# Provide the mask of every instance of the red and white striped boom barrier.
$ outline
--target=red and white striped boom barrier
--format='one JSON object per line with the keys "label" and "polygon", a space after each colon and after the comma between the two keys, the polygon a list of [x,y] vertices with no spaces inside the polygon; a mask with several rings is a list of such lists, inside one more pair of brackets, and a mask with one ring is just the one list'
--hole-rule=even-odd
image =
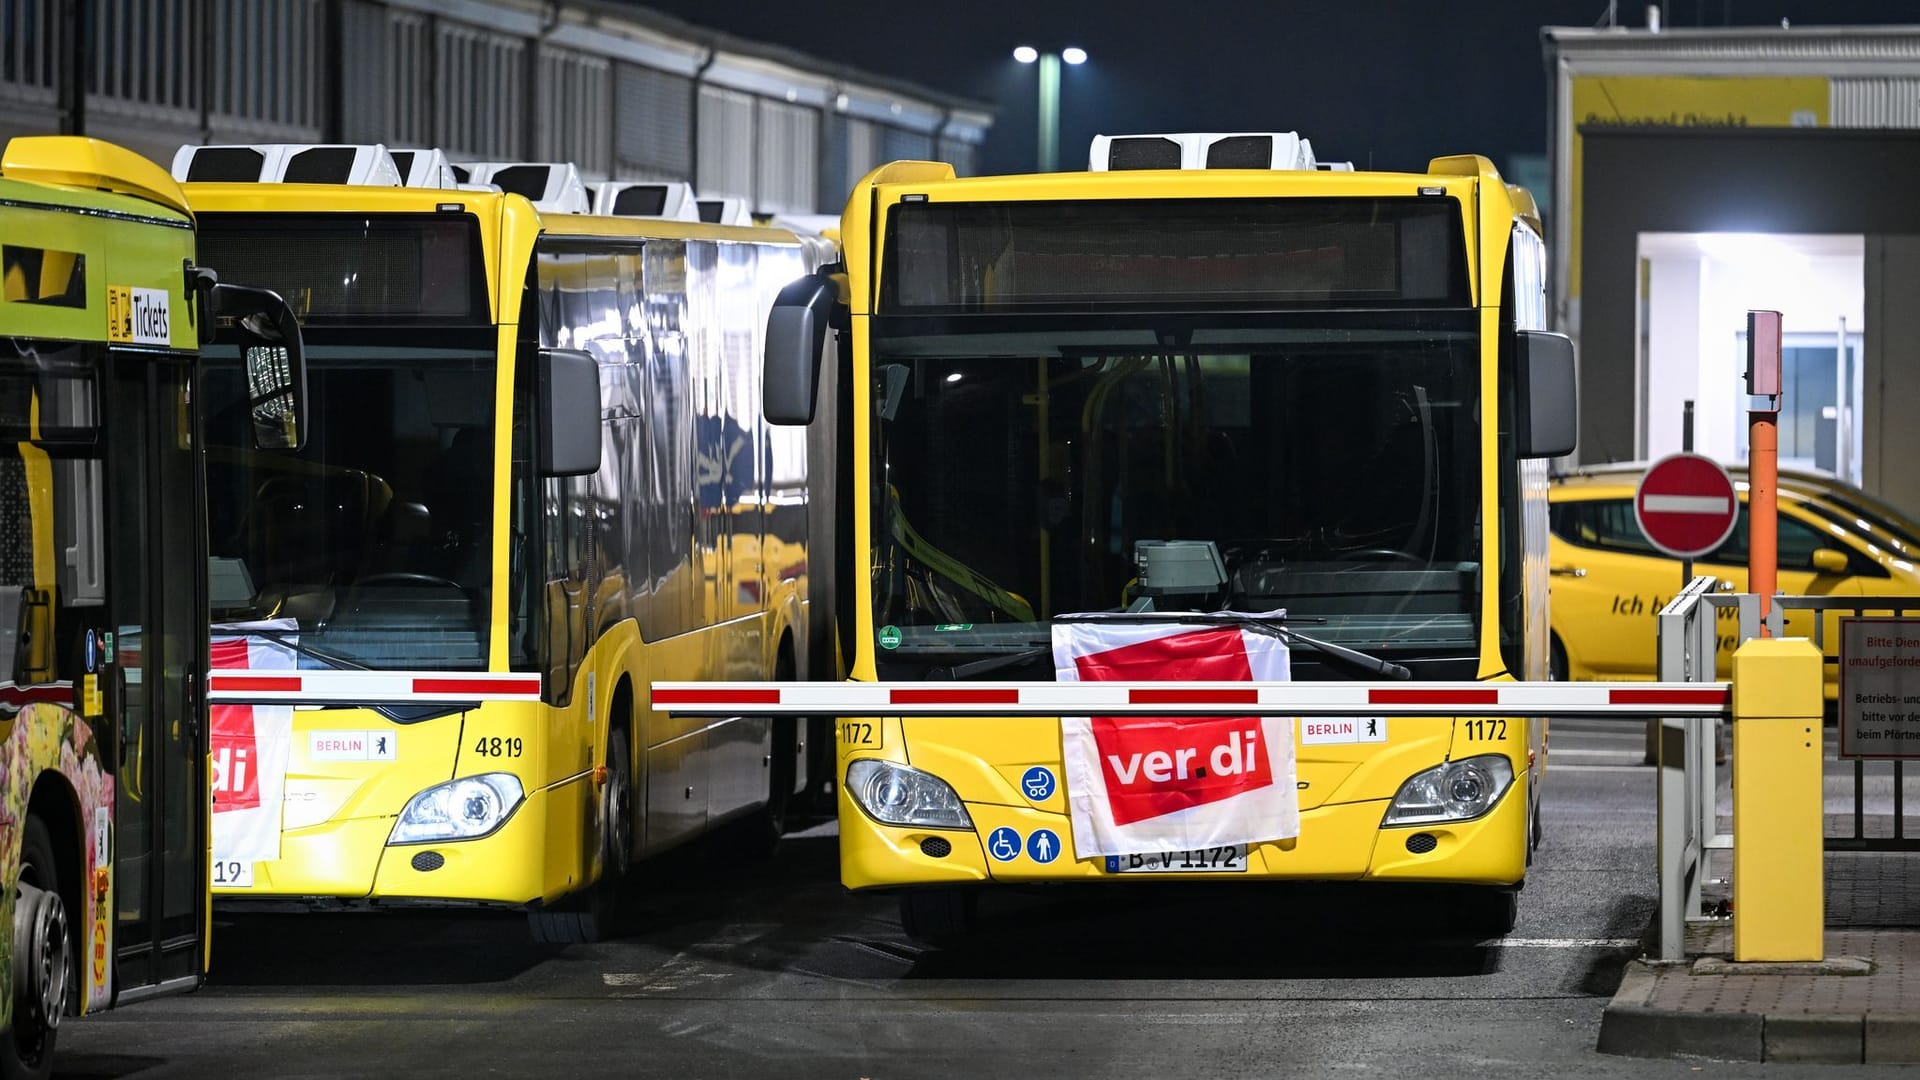
{"label": "red and white striped boom barrier", "polygon": [[213,669],[209,674],[209,702],[217,704],[387,705],[396,704],[475,703],[486,701],[540,701],[542,676],[528,673],[383,671],[350,669],[328,670]]}
{"label": "red and white striped boom barrier", "polygon": [[1730,683],[1562,682],[1063,682],[969,682],[862,683],[858,682],[661,682],[653,683],[652,708],[675,715],[987,716],[1134,715],[1167,716],[1267,715],[1302,716],[1595,716],[1621,719],[1731,715]]}

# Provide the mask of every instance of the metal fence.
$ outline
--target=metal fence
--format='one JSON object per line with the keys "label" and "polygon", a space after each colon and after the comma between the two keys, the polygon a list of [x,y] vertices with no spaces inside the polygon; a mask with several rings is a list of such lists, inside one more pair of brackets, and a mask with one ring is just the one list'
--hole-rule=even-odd
{"label": "metal fence", "polygon": [[[1852,763],[1852,814],[1828,815],[1830,830],[1835,817],[1840,818],[1842,827],[1851,829],[1840,836],[1829,832],[1824,843],[1829,851],[1920,852],[1920,837],[1909,835],[1906,824],[1905,763],[1897,759],[1876,762],[1857,758]],[[1767,619],[1771,633],[1809,636],[1824,653],[1829,652],[1829,642],[1838,631],[1839,619],[1848,616],[1920,616],[1920,597],[1776,596]],[[1868,795],[1890,778],[1892,810],[1887,834],[1869,835]],[[1824,660],[1829,669],[1837,667],[1838,655],[1828,655]]]}

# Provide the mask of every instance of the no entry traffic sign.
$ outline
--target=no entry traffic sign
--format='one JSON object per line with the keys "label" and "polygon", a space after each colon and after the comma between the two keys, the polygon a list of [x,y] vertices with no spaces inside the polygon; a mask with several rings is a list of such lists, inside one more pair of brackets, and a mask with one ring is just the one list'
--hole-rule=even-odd
{"label": "no entry traffic sign", "polygon": [[1643,476],[1635,498],[1635,516],[1645,536],[1656,548],[1678,558],[1693,559],[1718,548],[1732,532],[1739,503],[1734,484],[1724,468],[1710,458],[1690,453],[1677,453],[1655,462]]}

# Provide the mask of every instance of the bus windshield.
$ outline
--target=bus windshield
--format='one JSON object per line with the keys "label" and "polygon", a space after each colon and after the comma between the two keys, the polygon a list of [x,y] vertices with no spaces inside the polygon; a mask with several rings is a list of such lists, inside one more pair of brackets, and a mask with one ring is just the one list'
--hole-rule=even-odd
{"label": "bus windshield", "polygon": [[1212,541],[1223,555],[1228,585],[1210,596],[1160,597],[1155,609],[1286,610],[1306,632],[1336,643],[1411,661],[1418,678],[1467,678],[1477,645],[1480,542],[1479,340],[1468,312],[1376,312],[1314,315],[1206,317],[1132,331],[1056,317],[1054,329],[1034,329],[1030,319],[874,320],[878,562],[874,619],[882,665],[954,670],[987,655],[1044,652],[1055,615],[1125,609],[1139,599],[1134,545],[1141,540]]}
{"label": "bus windshield", "polygon": [[394,334],[317,330],[308,336],[307,357],[311,425],[305,447],[297,452],[251,448],[246,389],[234,349],[220,346],[206,351],[211,609],[216,622],[295,619],[303,666],[337,665],[383,669],[483,669],[486,665],[492,520],[495,355],[490,331],[436,332],[434,343],[385,344]]}

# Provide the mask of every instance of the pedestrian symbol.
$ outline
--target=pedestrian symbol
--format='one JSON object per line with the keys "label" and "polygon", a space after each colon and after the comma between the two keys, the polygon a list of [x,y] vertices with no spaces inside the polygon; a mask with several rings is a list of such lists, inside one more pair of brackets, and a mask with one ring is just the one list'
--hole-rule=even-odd
{"label": "pedestrian symbol", "polygon": [[1034,766],[1026,771],[1022,778],[1021,785],[1024,793],[1029,800],[1036,802],[1043,802],[1052,795],[1056,786],[1056,779],[1051,770],[1043,766]]}
{"label": "pedestrian symbol", "polygon": [[996,861],[1009,862],[1018,857],[1022,847],[1022,836],[1015,830],[1004,826],[996,829],[989,835],[987,843],[989,853]]}
{"label": "pedestrian symbol", "polygon": [[1060,841],[1055,833],[1047,829],[1040,829],[1033,832],[1028,839],[1027,848],[1028,854],[1035,862],[1044,864],[1053,861],[1060,854]]}

